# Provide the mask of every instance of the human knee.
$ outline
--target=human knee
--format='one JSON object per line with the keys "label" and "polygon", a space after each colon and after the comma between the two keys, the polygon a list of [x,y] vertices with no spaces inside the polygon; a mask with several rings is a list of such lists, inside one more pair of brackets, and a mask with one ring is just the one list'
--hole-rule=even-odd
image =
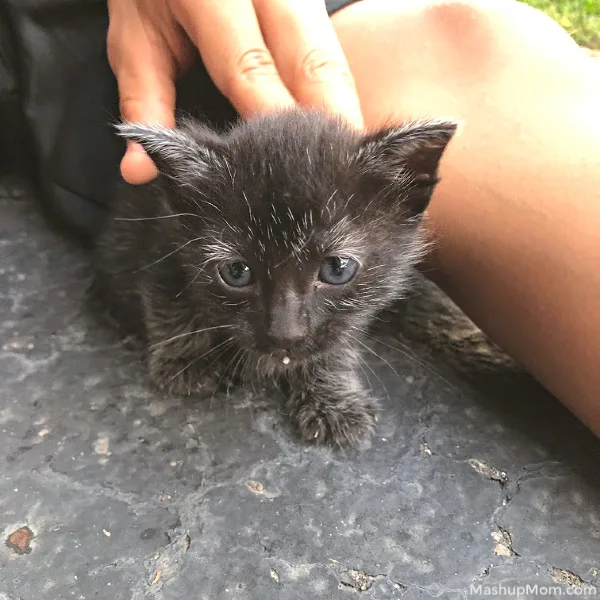
{"label": "human knee", "polygon": [[[364,5],[380,6],[386,13],[388,36],[406,49],[406,40],[410,39],[411,45],[420,48],[418,60],[430,73],[436,73],[444,80],[454,80],[457,85],[483,84],[524,63],[533,65],[544,62],[549,64],[553,58],[565,59],[580,52],[578,46],[557,23],[541,12],[515,0],[402,0],[365,0]],[[410,26],[410,37],[405,36]]]}
{"label": "human knee", "polygon": [[450,46],[473,54],[497,50],[504,51],[525,46],[537,46],[544,42],[556,45],[574,48],[576,44],[562,27],[540,11],[516,0],[427,0],[423,5],[423,19],[428,31],[436,35],[439,42],[445,42]]}

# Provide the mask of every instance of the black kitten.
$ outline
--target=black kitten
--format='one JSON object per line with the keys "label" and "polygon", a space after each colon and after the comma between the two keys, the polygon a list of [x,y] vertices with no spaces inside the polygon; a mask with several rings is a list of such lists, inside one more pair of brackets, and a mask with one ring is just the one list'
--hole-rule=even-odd
{"label": "black kitten", "polygon": [[412,269],[425,250],[418,226],[435,186],[439,160],[457,125],[451,122],[422,122],[361,135],[338,120],[315,113],[295,110],[242,122],[222,136],[192,120],[173,130],[135,124],[119,125],[120,134],[143,145],[162,175],[146,187],[125,187],[114,203],[111,218],[96,247],[96,290],[113,318],[130,333],[140,336],[147,347],[147,367],[152,381],[170,393],[190,394],[219,369],[247,377],[276,376],[288,390],[287,410],[306,441],[342,447],[355,444],[370,434],[375,422],[376,404],[361,379],[362,332],[377,312],[405,294]]}

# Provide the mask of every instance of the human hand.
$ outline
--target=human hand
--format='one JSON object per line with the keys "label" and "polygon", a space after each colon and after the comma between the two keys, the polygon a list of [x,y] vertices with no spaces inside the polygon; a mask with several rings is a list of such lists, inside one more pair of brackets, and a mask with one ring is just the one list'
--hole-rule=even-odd
{"label": "human hand", "polygon": [[[110,22],[107,41],[109,62],[118,82],[121,115],[126,120],[174,126],[175,78],[190,66],[198,50],[214,83],[243,117],[295,104],[320,107],[343,116],[351,123],[360,128],[363,122],[353,77],[322,0],[108,0]],[[122,176],[132,184],[144,183],[156,176],[156,169],[149,158],[138,145],[130,144],[121,164]]]}

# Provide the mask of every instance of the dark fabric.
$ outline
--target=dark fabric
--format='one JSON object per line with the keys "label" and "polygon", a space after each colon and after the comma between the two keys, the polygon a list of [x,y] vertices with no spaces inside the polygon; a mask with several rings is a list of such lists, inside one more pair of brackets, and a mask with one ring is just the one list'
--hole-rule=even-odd
{"label": "dark fabric", "polygon": [[[47,215],[56,223],[85,238],[93,236],[102,223],[107,205],[120,178],[119,163],[125,146],[114,134],[111,125],[118,118],[118,97],[116,83],[106,58],[105,38],[108,21],[105,0],[0,0],[0,123],[2,134],[0,170],[27,164],[39,187],[41,200]],[[224,125],[236,118],[230,103],[216,90],[200,61],[178,85],[178,109],[207,119],[216,125]],[[357,0],[328,0],[326,4],[330,14]]]}
{"label": "dark fabric", "polygon": [[15,48],[15,37],[12,30],[9,26],[9,21],[7,7],[0,2],[0,141],[0,173],[17,169],[27,164],[26,155],[26,133],[19,100],[17,76],[17,60]]}

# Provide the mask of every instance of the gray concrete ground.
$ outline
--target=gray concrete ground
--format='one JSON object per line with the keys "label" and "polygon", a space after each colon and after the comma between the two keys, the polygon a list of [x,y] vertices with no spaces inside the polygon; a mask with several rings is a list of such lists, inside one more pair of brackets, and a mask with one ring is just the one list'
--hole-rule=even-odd
{"label": "gray concrete ground", "polygon": [[198,400],[166,399],[148,388],[136,352],[124,347],[83,309],[81,302],[89,274],[85,254],[51,232],[39,217],[27,189],[16,182],[0,181],[0,513],[0,600],[123,599],[348,599],[511,597],[600,597],[600,444],[554,400],[491,345],[452,305],[426,283],[419,285],[416,296],[383,321],[366,371],[384,406],[376,437],[364,451],[340,453],[305,447],[296,442],[278,409],[279,399],[271,393],[239,388],[226,397]]}

